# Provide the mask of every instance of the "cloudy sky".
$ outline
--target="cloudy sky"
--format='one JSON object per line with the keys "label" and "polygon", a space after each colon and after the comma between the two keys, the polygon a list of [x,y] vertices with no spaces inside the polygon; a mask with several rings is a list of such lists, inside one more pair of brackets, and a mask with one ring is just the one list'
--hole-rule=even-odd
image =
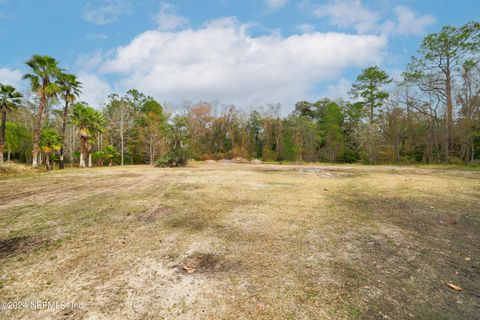
{"label": "cloudy sky", "polygon": [[26,69],[24,63],[33,53],[55,56],[61,62],[61,66],[78,75],[84,86],[82,99],[98,108],[111,92],[123,93],[130,88],[135,88],[162,101],[180,105],[183,101],[216,100],[226,104],[232,103],[244,108],[272,103],[281,103],[286,110],[291,110],[297,100],[315,100],[323,96],[345,97],[353,81],[362,68],[376,64],[388,71],[393,78],[398,77],[426,33],[437,32],[444,24],[459,25],[478,18],[480,1],[464,0],[406,0],[402,1],[386,0],[248,0],[244,1],[222,0],[185,0],[164,2],[155,0],[93,0],[87,1],[43,0],[0,0],[0,82],[13,84],[25,90],[28,84],[20,80]]}

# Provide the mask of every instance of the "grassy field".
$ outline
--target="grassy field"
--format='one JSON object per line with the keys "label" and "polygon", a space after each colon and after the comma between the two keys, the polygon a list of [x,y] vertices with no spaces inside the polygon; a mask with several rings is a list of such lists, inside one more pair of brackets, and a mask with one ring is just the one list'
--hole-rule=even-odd
{"label": "grassy field", "polygon": [[[34,310],[28,307],[0,311],[0,317],[6,319],[43,319],[48,318],[95,319],[480,319],[480,171],[448,169],[440,167],[344,166],[292,166],[237,164],[194,164],[186,168],[164,169],[140,166],[68,170],[4,177],[0,182],[0,301],[76,302],[80,308]],[[449,287],[448,282],[461,287],[460,293]]]}

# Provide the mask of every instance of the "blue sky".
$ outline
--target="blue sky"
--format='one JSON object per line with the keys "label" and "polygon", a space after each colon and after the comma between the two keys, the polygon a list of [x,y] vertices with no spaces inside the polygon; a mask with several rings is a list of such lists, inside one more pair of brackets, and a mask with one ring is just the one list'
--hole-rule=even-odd
{"label": "blue sky", "polygon": [[225,0],[187,0],[183,1],[123,0],[66,1],[62,0],[0,0],[0,82],[12,83],[25,90],[28,85],[19,79],[26,70],[24,63],[33,53],[46,54],[56,57],[64,68],[78,75],[84,84],[83,99],[96,106],[100,105],[111,91],[121,93],[130,88],[136,88],[164,102],[180,104],[184,101],[217,100],[226,104],[232,103],[244,108],[272,103],[281,103],[287,112],[297,100],[315,100],[323,96],[344,97],[356,75],[365,67],[378,64],[394,77],[398,76],[427,33],[437,31],[444,25],[460,25],[477,18],[480,11],[480,2],[463,0],[458,1],[328,0],[324,1],[262,0],[231,1]]}

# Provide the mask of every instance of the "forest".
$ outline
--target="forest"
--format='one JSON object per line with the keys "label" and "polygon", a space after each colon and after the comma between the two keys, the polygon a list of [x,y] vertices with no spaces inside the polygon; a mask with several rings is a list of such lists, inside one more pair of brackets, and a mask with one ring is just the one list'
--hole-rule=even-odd
{"label": "forest", "polygon": [[0,105],[2,116],[0,142],[0,161],[15,161],[45,167],[49,170],[57,167],[74,166],[84,167],[132,164],[156,164],[162,166],[176,166],[185,164],[187,159],[216,160],[237,158],[258,159],[268,162],[313,162],[377,164],[386,163],[423,163],[478,164],[480,157],[480,23],[471,22],[459,27],[445,26],[438,32],[427,35],[399,79],[394,80],[387,72],[376,66],[365,68],[358,76],[352,86],[349,100],[321,98],[316,101],[298,101],[290,114],[283,114],[281,104],[273,104],[247,109],[235,106],[209,102],[186,103],[172,110],[165,108],[154,98],[132,89],[123,94],[112,93],[101,108],[95,108],[79,100],[83,87],[75,75],[68,73],[54,57],[34,54],[26,63],[29,72],[23,76],[30,89],[24,92],[5,84],[0,86]]}

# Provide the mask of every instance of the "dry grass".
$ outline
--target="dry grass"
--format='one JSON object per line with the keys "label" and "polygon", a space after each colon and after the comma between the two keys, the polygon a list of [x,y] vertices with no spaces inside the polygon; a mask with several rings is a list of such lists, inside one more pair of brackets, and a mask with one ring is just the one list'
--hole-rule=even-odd
{"label": "dry grass", "polygon": [[24,175],[28,175],[36,173],[44,172],[45,170],[43,167],[39,168],[33,168],[29,165],[22,164],[18,164],[13,162],[3,162],[5,163],[0,163],[0,179],[6,178],[8,177]]}
{"label": "dry grass", "polygon": [[[437,167],[289,166],[237,164],[195,164],[188,168],[162,169],[144,166],[71,170],[3,179],[0,193],[0,301],[52,301],[81,303],[80,310],[4,310],[0,316],[6,318],[43,319],[47,317],[81,319],[347,319],[475,319],[480,313],[480,172]],[[462,286],[461,293],[450,289],[447,282]],[[195,269],[193,273],[185,272],[184,267]]]}

